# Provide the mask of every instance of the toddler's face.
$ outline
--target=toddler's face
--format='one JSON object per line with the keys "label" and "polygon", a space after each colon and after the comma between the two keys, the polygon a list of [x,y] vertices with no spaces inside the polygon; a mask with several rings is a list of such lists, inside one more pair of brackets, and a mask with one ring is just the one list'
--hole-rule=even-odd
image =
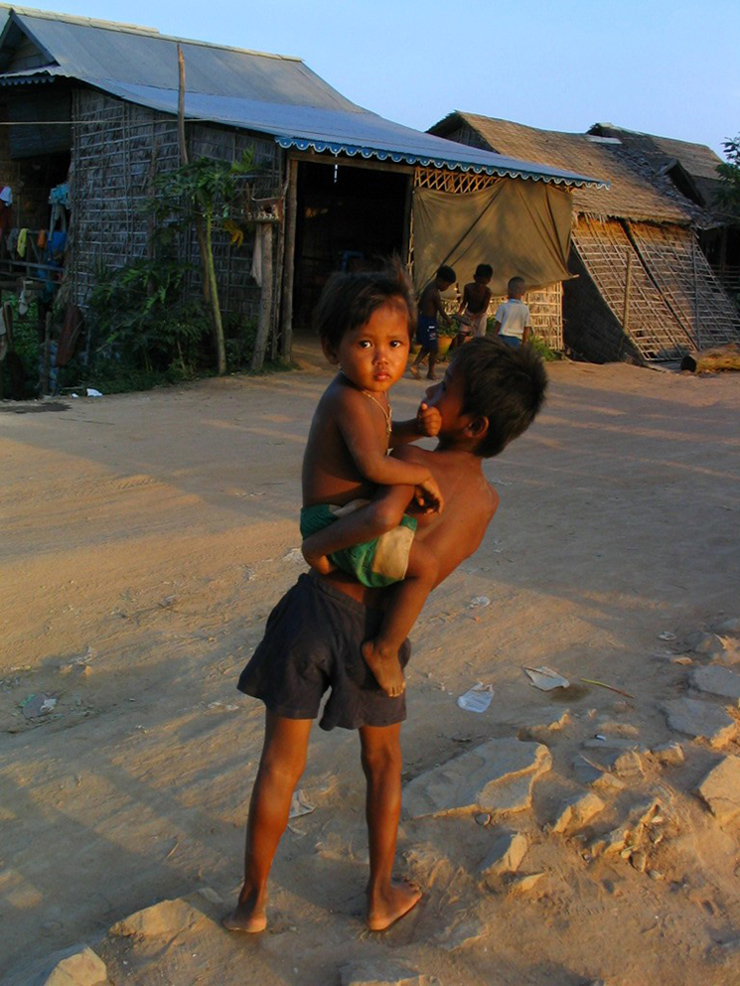
{"label": "toddler's face", "polygon": [[361,390],[384,393],[402,377],[407,364],[410,344],[408,325],[408,314],[404,305],[389,303],[375,310],[367,323],[345,333],[340,343],[336,356],[342,372]]}

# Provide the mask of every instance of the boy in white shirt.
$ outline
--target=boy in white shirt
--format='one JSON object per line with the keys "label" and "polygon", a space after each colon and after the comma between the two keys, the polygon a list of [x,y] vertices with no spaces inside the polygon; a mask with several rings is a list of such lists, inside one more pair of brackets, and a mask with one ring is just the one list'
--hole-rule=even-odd
{"label": "boy in white shirt", "polygon": [[501,340],[516,349],[527,342],[531,333],[531,317],[529,307],[521,300],[525,290],[525,283],[523,277],[515,276],[508,281],[508,300],[498,306],[495,316],[494,334],[498,335]]}

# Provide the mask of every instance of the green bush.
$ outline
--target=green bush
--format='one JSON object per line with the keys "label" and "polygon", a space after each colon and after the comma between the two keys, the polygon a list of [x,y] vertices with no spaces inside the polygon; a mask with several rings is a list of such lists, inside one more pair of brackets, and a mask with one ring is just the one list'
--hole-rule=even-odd
{"label": "green bush", "polygon": [[564,354],[560,351],[554,350],[542,339],[536,335],[532,335],[529,340],[529,343],[538,354],[543,361],[558,361],[563,359]]}
{"label": "green bush", "polygon": [[[37,396],[40,372],[41,345],[40,341],[38,303],[35,297],[31,299],[26,315],[20,316],[18,309],[18,297],[5,295],[3,301],[9,303],[13,311],[13,349],[22,362],[24,373],[24,398],[32,398]],[[11,384],[7,358],[0,363],[0,371],[3,375],[3,394],[7,399],[11,393]]]}

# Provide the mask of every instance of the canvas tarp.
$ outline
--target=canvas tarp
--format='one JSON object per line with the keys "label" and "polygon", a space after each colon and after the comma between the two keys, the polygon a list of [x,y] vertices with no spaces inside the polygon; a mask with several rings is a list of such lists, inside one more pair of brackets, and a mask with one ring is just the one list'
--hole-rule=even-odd
{"label": "canvas tarp", "polygon": [[454,267],[461,283],[471,280],[478,263],[490,263],[494,271],[490,287],[494,295],[505,294],[508,280],[516,274],[525,278],[527,290],[571,278],[566,264],[570,248],[572,197],[567,191],[540,182],[502,179],[490,187],[469,194],[456,194],[421,188],[413,189],[414,282],[419,292],[432,279],[438,266],[443,263]]}

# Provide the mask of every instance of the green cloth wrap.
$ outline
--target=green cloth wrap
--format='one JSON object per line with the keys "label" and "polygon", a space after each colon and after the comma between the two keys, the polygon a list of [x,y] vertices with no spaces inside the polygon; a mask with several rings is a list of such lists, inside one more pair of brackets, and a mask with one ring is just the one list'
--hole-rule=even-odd
{"label": "green cloth wrap", "polygon": [[[398,527],[375,539],[331,554],[329,559],[341,570],[355,577],[362,584],[371,588],[382,588],[402,581],[405,577],[410,549],[417,526],[416,519],[404,514]],[[341,507],[328,504],[319,504],[301,509],[300,528],[303,539],[323,529],[343,516],[366,504],[368,500],[358,500]]]}

